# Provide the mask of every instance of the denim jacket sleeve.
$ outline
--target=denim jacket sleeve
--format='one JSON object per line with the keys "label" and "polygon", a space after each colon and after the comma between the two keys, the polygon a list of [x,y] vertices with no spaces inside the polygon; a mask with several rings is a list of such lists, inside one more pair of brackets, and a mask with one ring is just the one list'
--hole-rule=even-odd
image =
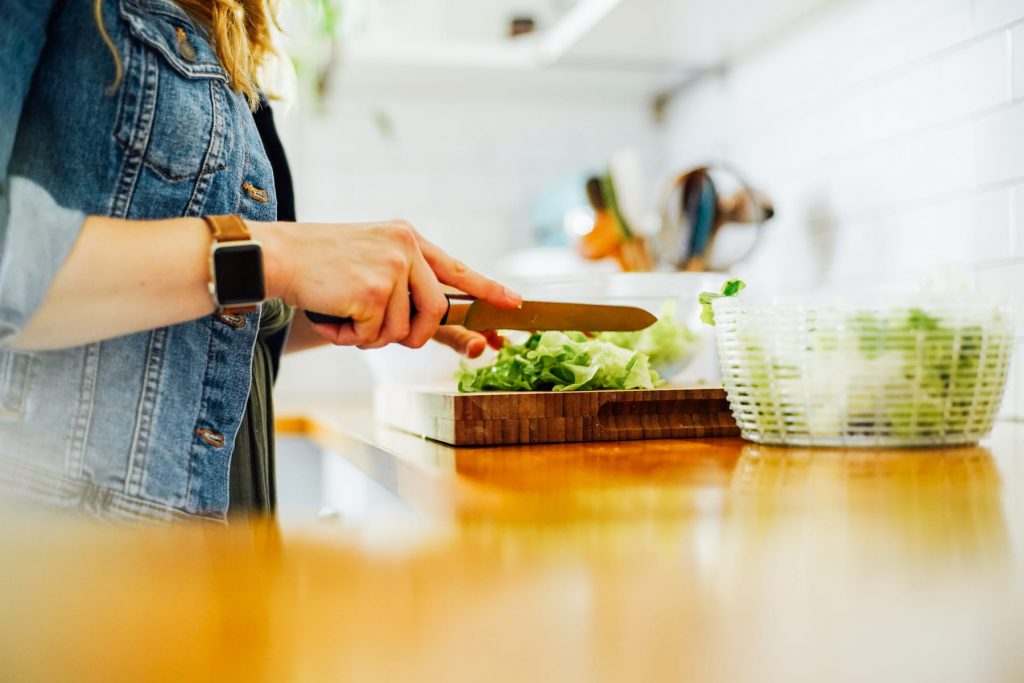
{"label": "denim jacket sleeve", "polygon": [[52,282],[78,236],[85,217],[83,213],[59,206],[45,189],[25,178],[11,177],[10,164],[23,105],[32,85],[35,71],[46,44],[48,23],[58,0],[4,0],[0,5],[0,346],[19,332],[39,308]]}

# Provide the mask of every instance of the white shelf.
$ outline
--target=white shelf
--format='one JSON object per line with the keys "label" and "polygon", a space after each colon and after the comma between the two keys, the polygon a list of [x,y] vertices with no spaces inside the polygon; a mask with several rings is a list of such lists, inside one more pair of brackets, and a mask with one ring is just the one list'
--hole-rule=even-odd
{"label": "white shelf", "polygon": [[676,85],[689,77],[718,66],[801,20],[815,9],[836,0],[582,0],[550,28],[536,35],[488,42],[399,41],[357,42],[346,48],[344,59],[346,66],[367,69],[456,71],[485,77],[494,72],[580,71],[617,72],[624,78],[636,78],[650,88],[648,92]]}
{"label": "white shelf", "polygon": [[543,52],[548,64],[573,65],[613,65],[654,70],[665,69],[700,70],[715,67],[797,22],[814,10],[836,0],[582,0],[560,22],[545,35]]}
{"label": "white shelf", "polygon": [[577,45],[586,39],[587,35],[598,28],[616,8],[623,4],[627,0],[581,0],[554,26],[545,32],[539,47],[539,60],[546,64],[552,64],[560,60]]}

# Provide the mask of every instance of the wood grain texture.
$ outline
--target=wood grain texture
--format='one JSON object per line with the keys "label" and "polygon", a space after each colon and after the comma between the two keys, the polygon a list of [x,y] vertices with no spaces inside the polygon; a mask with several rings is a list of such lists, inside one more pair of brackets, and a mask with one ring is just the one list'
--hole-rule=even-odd
{"label": "wood grain texture", "polygon": [[469,394],[427,388],[382,390],[377,397],[377,416],[391,426],[455,446],[472,446],[680,438],[731,437],[739,434],[729,408],[724,390],[717,388],[686,388],[671,387],[649,390],[566,392],[488,392]]}

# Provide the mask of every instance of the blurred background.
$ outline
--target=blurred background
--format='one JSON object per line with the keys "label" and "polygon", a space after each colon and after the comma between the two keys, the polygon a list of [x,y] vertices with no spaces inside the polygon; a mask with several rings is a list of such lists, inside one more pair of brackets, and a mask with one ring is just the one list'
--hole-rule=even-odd
{"label": "blurred background", "polygon": [[[342,222],[403,217],[474,268],[505,278],[637,270],[731,270],[764,290],[779,291],[858,285],[914,276],[938,266],[958,265],[990,290],[1013,292],[1024,282],[1024,2],[1017,0],[293,0],[284,4],[282,45],[292,59],[272,79],[279,84],[277,108],[295,174],[300,220]],[[287,359],[278,388],[281,396],[368,396],[373,387],[366,353],[329,348]],[[637,264],[620,245],[592,244],[602,212],[612,213],[614,240],[640,239],[650,262]],[[1015,371],[1003,412],[1018,416],[1024,385]],[[615,207],[587,192],[588,178],[615,195]]]}

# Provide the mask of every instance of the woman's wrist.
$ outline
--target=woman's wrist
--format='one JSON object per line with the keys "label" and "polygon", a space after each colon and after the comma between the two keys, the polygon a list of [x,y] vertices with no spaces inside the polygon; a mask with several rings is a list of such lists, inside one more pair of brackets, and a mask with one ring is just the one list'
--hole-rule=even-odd
{"label": "woman's wrist", "polygon": [[264,275],[267,294],[267,298],[278,298],[289,302],[291,289],[291,276],[287,254],[288,235],[290,223],[273,223],[246,221],[248,227],[253,239],[261,243],[262,247],[264,266]]}

